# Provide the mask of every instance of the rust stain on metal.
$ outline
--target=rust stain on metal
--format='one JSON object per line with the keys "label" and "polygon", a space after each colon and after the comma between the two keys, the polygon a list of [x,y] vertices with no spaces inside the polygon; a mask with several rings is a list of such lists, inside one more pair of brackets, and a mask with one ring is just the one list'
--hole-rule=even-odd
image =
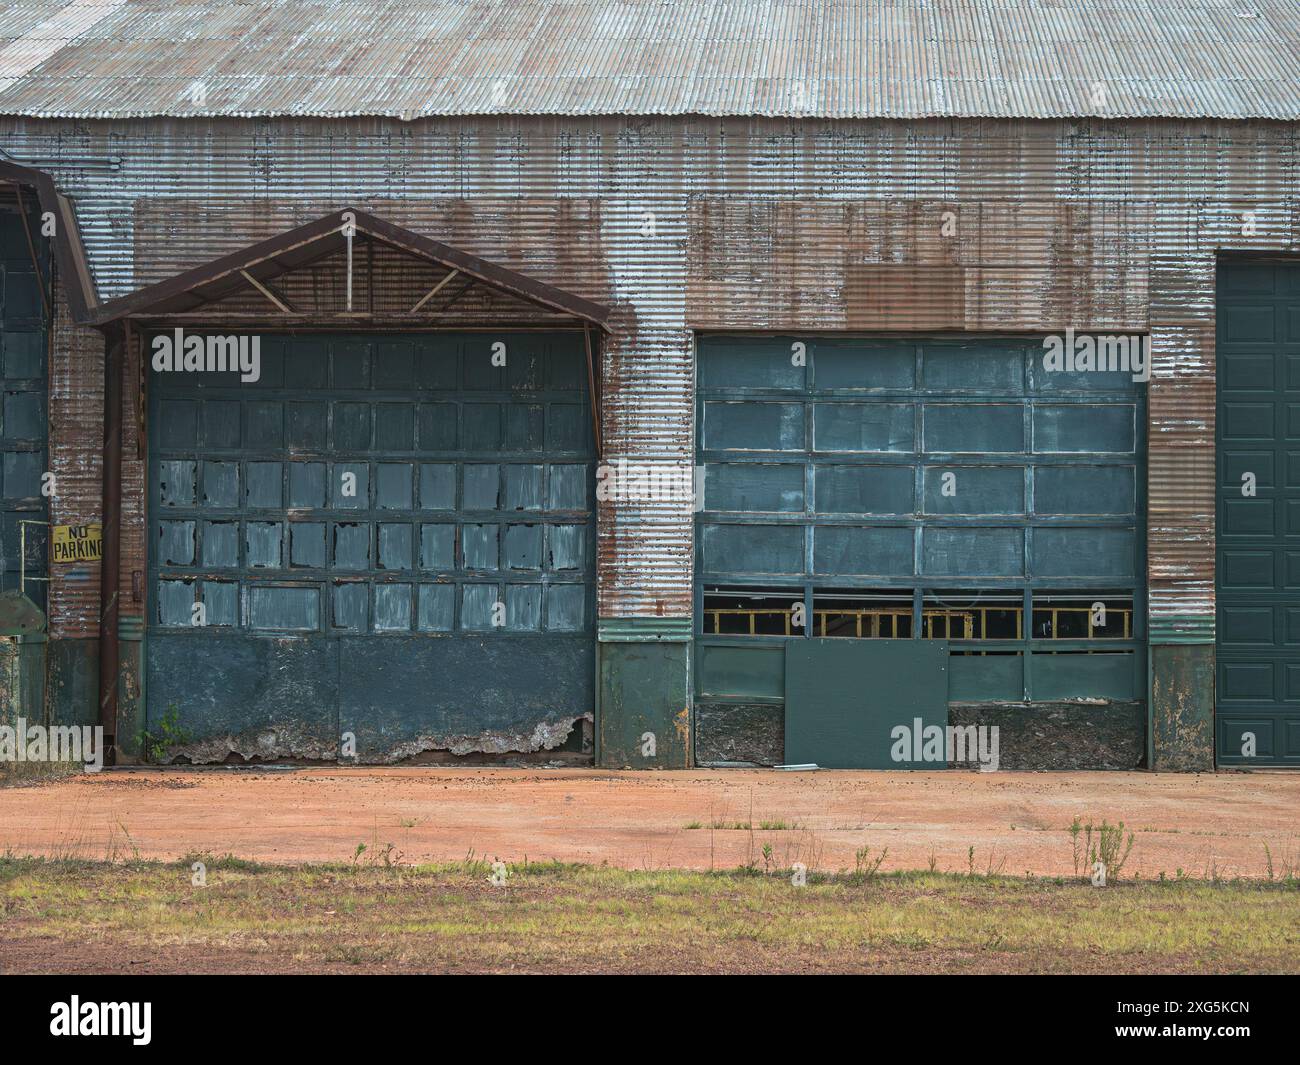
{"label": "rust stain on metal", "polygon": [[[122,295],[348,204],[610,308],[608,338],[600,349],[604,458],[691,465],[694,458],[694,337],[696,330],[1045,332],[1065,329],[1150,332],[1154,359],[1148,423],[1150,613],[1153,619],[1193,616],[1213,626],[1214,260],[1220,250],[1300,250],[1300,133],[1294,123],[1203,120],[781,120],[753,117],[526,117],[497,115],[424,119],[109,121],[86,123],[0,118],[0,133],[15,156],[47,159],[62,188],[76,197],[91,265],[103,298]],[[598,511],[598,611],[602,618],[691,616],[693,513],[681,502],[602,503]],[[103,355],[69,324],[64,311],[55,330],[51,388],[57,409],[75,420],[54,427],[54,462],[96,484],[89,440],[94,397],[77,395],[72,366]],[[394,323],[440,279],[438,272],[375,248],[375,314]],[[55,585],[51,626],[66,633],[80,625],[95,589]],[[288,284],[291,305],[334,309],[340,297],[323,274]],[[143,564],[143,514],[125,514],[124,549]],[[475,295],[458,321],[499,319],[509,308]],[[87,154],[121,157],[111,185],[77,163]],[[127,463],[128,493],[142,499],[142,467]],[[1249,206],[1259,211],[1257,232],[1243,237],[1239,214]],[[232,294],[221,315],[255,311]],[[61,505],[72,515],[83,497],[75,492]],[[951,237],[941,233],[945,212],[956,222]]]}
{"label": "rust stain on metal", "polygon": [[[247,2],[233,26],[228,4],[207,0],[175,4],[120,0],[68,3],[6,3],[0,41],[0,109],[46,117],[382,115],[404,120],[430,115],[748,114],[836,118],[945,116],[1055,117],[1103,112],[1112,116],[1300,117],[1292,87],[1300,76],[1300,53],[1292,0],[1178,0],[1176,18],[1156,0],[1094,0],[1084,9],[1043,0],[744,0],[740,5],[697,0],[624,0],[616,5],[570,0],[502,4],[496,0],[375,0],[347,5]],[[234,71],[227,62],[237,41],[240,63]],[[1100,102],[1093,86],[1108,86]]]}
{"label": "rust stain on metal", "polygon": [[[55,491],[50,498],[50,522],[56,525],[78,525],[101,521],[102,494],[103,372],[104,342],[99,331],[73,324],[62,282],[55,286],[55,313],[51,335],[51,352],[49,372],[50,470],[54,476]],[[94,638],[99,633],[100,573],[98,565],[80,565],[72,567],[52,567],[48,598],[49,632],[53,638]]]}

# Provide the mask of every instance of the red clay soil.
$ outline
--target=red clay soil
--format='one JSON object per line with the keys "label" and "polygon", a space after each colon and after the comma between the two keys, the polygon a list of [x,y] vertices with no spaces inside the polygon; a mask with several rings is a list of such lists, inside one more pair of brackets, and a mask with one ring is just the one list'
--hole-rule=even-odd
{"label": "red clay soil", "polygon": [[732,868],[762,858],[764,844],[779,867],[800,861],[821,872],[853,867],[858,848],[889,849],[882,870],[917,869],[1062,875],[1075,872],[1070,822],[1123,821],[1136,838],[1122,875],[1266,876],[1268,846],[1276,876],[1300,869],[1300,773],[1282,771],[1220,774],[884,772],[731,770],[654,772],[559,769],[313,767],[285,769],[117,769],[35,785],[0,788],[0,852],[66,857],[176,859],[195,852],[279,862],[350,862],[359,843],[372,855],[391,844],[402,862],[456,861],[470,854],[488,859],[603,863],[629,868]]}

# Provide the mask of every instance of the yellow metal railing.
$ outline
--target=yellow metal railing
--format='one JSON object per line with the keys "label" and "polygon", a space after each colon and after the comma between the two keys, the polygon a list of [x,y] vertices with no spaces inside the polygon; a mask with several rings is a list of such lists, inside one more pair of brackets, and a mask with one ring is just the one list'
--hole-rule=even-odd
{"label": "yellow metal railing", "polygon": [[[1063,614],[1073,615],[1082,614],[1092,616],[1092,606],[1068,607],[1045,607],[1035,606],[1034,611],[1035,620],[1044,615],[1050,615],[1052,638],[1064,639],[1069,638],[1108,638],[1095,636],[1096,629],[1090,622],[1087,626],[1087,637],[1061,637],[1055,636],[1059,629],[1059,616]],[[1132,639],[1132,609],[1108,609],[1106,611],[1107,618],[1117,613],[1123,619],[1123,636],[1109,638]]]}
{"label": "yellow metal railing", "polygon": [[[999,605],[958,609],[922,608],[922,637],[929,639],[1023,639],[1023,608]],[[902,622],[912,620],[912,608],[869,608],[815,608],[813,612],[813,635],[826,636],[832,626],[837,632],[850,626],[856,638],[898,638],[903,632]],[[704,612],[707,633],[726,635],[803,635],[795,624],[793,611],[788,608],[706,608]],[[1062,615],[1091,614],[1091,606],[1035,608],[1034,615],[1050,614],[1052,639],[1074,639],[1057,635]],[[1016,632],[1014,637],[989,636],[989,614],[1009,612],[1015,615]],[[1123,634],[1121,639],[1132,639],[1132,609],[1115,609],[1107,613],[1120,615],[1123,621]],[[723,618],[742,618],[741,631],[722,629]],[[1099,639],[1093,626],[1088,624],[1086,639]]]}
{"label": "yellow metal railing", "polygon": [[[830,619],[844,619],[854,625],[856,637],[881,638],[898,638],[901,634],[900,621],[905,620],[910,623],[912,612],[910,608],[896,608],[830,609],[814,610],[814,635],[827,636]],[[887,621],[889,631],[885,631]]]}
{"label": "yellow metal railing", "polygon": [[[781,618],[784,629],[784,635],[803,635],[793,625],[793,612],[789,609],[759,608],[706,608],[704,614],[706,619],[712,618],[712,634],[736,635],[745,634],[732,631],[723,632],[721,625],[721,617],[741,617],[747,619],[747,635],[758,635],[757,624],[759,618]],[[764,636],[776,633],[764,632]]]}

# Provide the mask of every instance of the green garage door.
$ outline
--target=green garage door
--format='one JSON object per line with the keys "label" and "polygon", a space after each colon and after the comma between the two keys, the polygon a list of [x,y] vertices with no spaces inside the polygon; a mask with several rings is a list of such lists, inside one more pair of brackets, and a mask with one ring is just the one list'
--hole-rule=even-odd
{"label": "green garage door", "polygon": [[154,732],[166,714],[204,757],[221,758],[227,746],[245,755],[333,757],[341,735],[353,734],[361,759],[392,759],[430,749],[505,751],[555,746],[593,705],[593,445],[580,334],[261,337],[261,379],[242,385],[234,375],[153,371],[150,378],[151,618],[148,637],[147,715]]}
{"label": "green garage door", "polygon": [[792,337],[702,337],[698,343],[698,460],[704,465],[704,499],[697,536],[698,702],[759,704],[783,699],[777,664],[760,661],[759,647],[801,637],[947,640],[951,649],[948,696],[950,701],[1140,700],[1144,678],[1141,496],[1142,390],[1127,373],[1047,371],[1042,340],[881,340]]}
{"label": "green garage door", "polygon": [[[46,357],[46,331],[40,285],[16,203],[8,206],[0,200],[0,374],[3,386],[3,402],[0,412],[0,591],[16,590],[20,586],[24,541],[26,546],[26,594],[44,609],[46,597],[47,506],[42,491],[42,475],[47,468],[46,449],[48,439]],[[28,223],[34,236],[39,233],[39,217],[30,213]],[[43,260],[48,242],[35,236]]]}
{"label": "green garage door", "polygon": [[1219,270],[1217,334],[1217,429],[1219,482],[1217,509],[1217,723],[1218,761],[1226,765],[1300,765],[1300,262],[1224,262]]}

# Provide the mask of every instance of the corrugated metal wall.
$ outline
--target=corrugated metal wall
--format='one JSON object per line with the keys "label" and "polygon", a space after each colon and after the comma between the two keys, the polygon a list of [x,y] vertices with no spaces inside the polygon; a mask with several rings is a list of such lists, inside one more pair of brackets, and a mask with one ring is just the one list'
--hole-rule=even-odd
{"label": "corrugated metal wall", "polygon": [[[54,474],[56,490],[51,499],[50,518],[53,525],[75,525],[100,521],[102,493],[104,338],[97,330],[77,327],[71,320],[62,284],[55,287],[55,312],[50,373],[50,470]],[[98,635],[100,572],[99,563],[80,563],[52,568],[49,602],[49,631],[57,638],[86,638]]]}
{"label": "corrugated metal wall", "polygon": [[[914,122],[502,117],[428,120],[182,120],[79,122],[6,120],[0,131],[11,154],[46,168],[75,197],[102,296],[115,296],[339,207],[353,205],[616,308],[603,358],[606,457],[690,463],[693,455],[692,329],[1030,331],[1151,329],[1156,364],[1150,394],[1150,577],[1152,634],[1202,638],[1213,629],[1213,262],[1219,249],[1300,250],[1300,129],[1288,123],[921,120]],[[692,517],[683,504],[621,505],[602,511],[599,564],[602,617],[689,616]],[[76,335],[61,329],[55,367],[77,357]],[[82,601],[60,592],[55,598],[55,631]],[[127,508],[127,550],[143,544],[140,517]],[[942,234],[947,211],[956,232]]]}

